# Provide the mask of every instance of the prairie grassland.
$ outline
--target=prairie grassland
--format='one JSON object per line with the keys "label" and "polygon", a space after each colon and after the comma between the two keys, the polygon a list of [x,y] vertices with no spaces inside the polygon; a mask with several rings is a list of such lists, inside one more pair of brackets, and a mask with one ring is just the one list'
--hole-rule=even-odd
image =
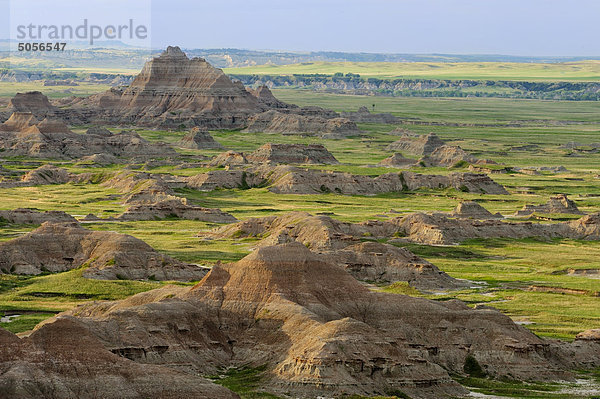
{"label": "prairie grassland", "polygon": [[438,62],[310,62],[286,65],[266,65],[232,68],[224,68],[225,72],[231,74],[256,75],[323,74],[328,75],[354,73],[366,78],[394,79],[403,78],[442,79],[459,80],[463,79],[486,80],[541,81],[598,81],[600,77],[600,61],[590,60],[586,61],[559,63],[522,63],[500,62],[460,62],[456,63]]}
{"label": "prairie grassland", "polygon": [[[520,173],[495,174],[491,177],[508,188],[510,196],[481,195],[450,190],[422,190],[412,193],[392,193],[365,197],[330,194],[300,195],[276,195],[264,188],[211,191],[178,190],[178,194],[201,206],[220,208],[241,219],[298,210],[314,213],[326,212],[336,219],[354,222],[398,216],[389,213],[392,209],[400,214],[418,211],[450,211],[460,200],[476,200],[491,211],[511,215],[527,203],[542,204],[555,193],[567,193],[584,212],[600,211],[600,188],[597,177],[600,169],[600,157],[594,152],[575,154],[560,146],[571,141],[590,143],[598,141],[600,103],[489,99],[443,99],[387,98],[332,95],[299,90],[275,90],[275,95],[283,100],[301,105],[320,105],[340,111],[356,110],[358,106],[376,104],[376,112],[390,112],[409,121],[401,125],[361,124],[362,135],[344,140],[322,140],[318,138],[234,131],[211,132],[227,149],[250,151],[267,142],[323,143],[342,164],[329,166],[306,166],[374,176],[398,170],[372,166],[391,154],[384,148],[399,137],[388,133],[398,127],[418,133],[434,132],[452,144],[457,144],[481,158],[489,158],[510,166],[565,166],[570,172],[559,174],[544,173],[533,176]],[[599,268],[600,243],[563,240],[549,242],[530,239],[470,241],[454,247],[408,246],[414,251],[455,277],[485,282],[479,289],[423,295],[438,300],[461,298],[470,304],[489,303],[520,321],[537,334],[571,340],[577,332],[600,324],[600,298],[594,295],[600,290],[600,280],[566,274],[568,268]],[[78,271],[35,277],[1,277],[0,310],[26,310],[32,313],[11,327],[15,332],[27,329],[41,318],[91,299],[116,299],[161,285],[153,282],[107,281],[84,280]],[[249,252],[255,240],[202,240],[196,233],[215,227],[208,223],[170,219],[161,221],[85,224],[92,229],[117,231],[138,237],[164,253],[188,262],[210,265],[218,261],[235,261]],[[0,208],[33,207],[44,210],[62,210],[80,216],[92,213],[104,216],[116,216],[126,207],[113,197],[117,192],[99,185],[66,184],[60,185],[2,189]],[[175,144],[185,132],[134,129],[147,139]],[[118,165],[101,168],[83,167],[72,162],[54,162],[74,172],[110,173],[120,169]],[[36,227],[35,226],[0,226],[0,240],[9,240]],[[206,171],[202,168],[184,169],[163,165],[150,172],[189,175]],[[203,160],[219,151],[179,150],[194,160]],[[415,168],[416,172],[445,174],[466,168]],[[392,287],[378,287],[389,292],[417,295],[413,290],[397,285]],[[5,168],[23,171],[35,167],[7,164]],[[531,291],[532,286],[553,287],[549,292]],[[525,144],[538,145],[526,151],[511,149]],[[578,293],[566,293],[560,289],[576,289]],[[441,125],[425,125],[430,122],[445,123]],[[75,131],[84,131],[85,125]]]}

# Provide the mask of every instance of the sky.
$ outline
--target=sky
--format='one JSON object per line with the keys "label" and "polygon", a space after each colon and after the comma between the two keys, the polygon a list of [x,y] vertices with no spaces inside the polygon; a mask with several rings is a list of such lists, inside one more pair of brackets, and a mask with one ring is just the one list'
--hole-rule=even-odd
{"label": "sky", "polygon": [[[366,52],[396,53],[493,54],[532,56],[600,56],[600,0],[277,0],[16,0],[0,0],[0,6],[11,8],[13,19],[33,18],[46,24],[81,20],[85,17],[106,24],[122,19],[132,18],[143,21],[151,28],[147,39],[153,48],[162,48],[168,45],[178,45],[184,48],[233,48],[271,50]],[[6,14],[0,11],[0,37],[7,37],[15,22],[6,23]]]}

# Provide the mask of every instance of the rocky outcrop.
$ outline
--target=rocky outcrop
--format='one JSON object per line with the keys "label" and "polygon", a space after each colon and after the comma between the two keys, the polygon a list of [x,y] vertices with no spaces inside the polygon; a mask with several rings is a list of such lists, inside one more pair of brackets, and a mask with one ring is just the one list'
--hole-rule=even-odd
{"label": "rocky outcrop", "polygon": [[170,257],[159,253],[142,241],[131,236],[112,232],[94,231],[88,230],[77,224],[63,224],[46,222],[37,229],[21,237],[0,243],[0,272],[16,274],[35,275],[45,272],[60,272],[77,268],[85,265],[84,277],[98,279],[115,279],[119,278],[134,279],[180,280],[184,281],[197,280],[203,277],[206,271],[198,266],[185,264]]}
{"label": "rocky outcrop", "polygon": [[47,164],[26,173],[21,179],[22,182],[31,185],[63,184],[70,182],[72,178],[72,176],[66,169],[57,167],[51,164]]}
{"label": "rocky outcrop", "polygon": [[508,194],[505,188],[501,185],[497,183],[488,176],[484,174],[466,173],[451,173],[447,175],[433,175],[419,174],[406,171],[402,173],[406,186],[410,190],[414,190],[422,188],[438,189],[451,187],[464,192],[487,194],[504,195]]}
{"label": "rocky outcrop", "polygon": [[403,168],[408,168],[416,165],[417,161],[413,159],[406,158],[400,153],[396,153],[391,156],[382,160],[378,164],[378,166],[390,167]]}
{"label": "rocky outcrop", "polygon": [[105,128],[97,126],[95,126],[87,129],[86,134],[91,135],[103,137],[110,137],[113,135],[111,131]]}
{"label": "rocky outcrop", "polygon": [[178,143],[178,146],[181,147],[191,149],[223,149],[222,145],[216,141],[214,139],[207,130],[203,130],[197,127],[193,127]]}
{"label": "rocky outcrop", "polygon": [[486,209],[478,203],[474,201],[468,201],[464,202],[460,202],[454,210],[450,214],[451,216],[461,218],[484,219],[501,219],[504,217],[499,213],[493,214]]}
{"label": "rocky outcrop", "polygon": [[186,180],[186,187],[201,191],[211,191],[217,189],[249,188],[253,187],[262,186],[265,184],[265,179],[252,173],[249,173],[243,170],[217,170],[188,177]]}
{"label": "rocky outcrop", "polygon": [[136,133],[123,133],[114,135],[98,134],[98,130],[83,135],[74,133],[63,123],[57,120],[45,119],[38,123],[32,114],[22,113],[15,113],[4,123],[0,127],[0,147],[6,155],[15,156],[27,156],[45,158],[73,159],[96,154],[105,154],[120,157],[161,157],[177,155],[174,150],[161,143],[150,143]]}
{"label": "rocky outcrop", "polygon": [[147,62],[140,73],[127,88],[113,88],[107,92],[92,96],[84,101],[73,105],[88,121],[115,124],[135,124],[141,126],[177,127],[182,124],[189,126],[201,126],[207,128],[240,128],[248,116],[264,111],[266,108],[238,82],[234,83],[219,69],[213,67],[202,58],[189,59],[179,48],[170,46],[161,55]]}
{"label": "rocky outcrop", "polygon": [[459,243],[467,239],[506,238],[514,238],[518,239],[535,237],[547,239],[558,238],[564,238],[590,240],[600,240],[600,214],[586,215],[578,220],[567,222],[549,224],[524,222],[506,222],[498,220],[479,220],[460,218],[451,218],[441,213],[431,214],[415,213],[400,219],[394,220],[394,224],[400,227],[401,235],[414,242],[432,245],[447,245]]}
{"label": "rocky outcrop", "polygon": [[112,155],[104,154],[93,154],[95,155],[86,156],[81,158],[77,161],[76,166],[83,167],[102,167],[106,166],[120,163],[119,159]]}
{"label": "rocky outcrop", "polygon": [[220,154],[213,158],[208,164],[208,166],[224,166],[241,165],[249,163],[248,161],[243,153],[230,150],[226,152]]}
{"label": "rocky outcrop", "polygon": [[70,215],[62,211],[41,211],[34,209],[22,208],[18,208],[13,210],[0,210],[0,221],[3,221],[14,224],[24,224],[39,225],[45,222],[55,222],[62,223],[69,222],[73,223],[77,220]]}
{"label": "rocky outcrop", "polygon": [[515,213],[515,216],[530,216],[535,213],[544,214],[568,214],[583,215],[584,213],[580,211],[574,201],[569,199],[566,194],[561,194],[559,195],[550,197],[550,198],[546,204],[534,205],[527,204],[520,210]]}
{"label": "rocky outcrop", "polygon": [[576,340],[583,341],[592,341],[599,342],[600,344],[600,329],[590,329],[577,334],[576,339]]}
{"label": "rocky outcrop", "polygon": [[355,112],[342,112],[341,116],[350,120],[357,123],[369,123],[392,124],[398,123],[401,121],[399,119],[391,114],[387,113],[371,113],[366,106],[362,106]]}
{"label": "rocky outcrop", "polygon": [[429,155],[439,147],[445,145],[445,142],[439,138],[436,134],[432,133],[426,135],[422,135],[406,133],[402,135],[400,139],[390,144],[386,148],[387,151],[397,151],[406,152],[410,154],[422,156]]}
{"label": "rocky outcrop", "polygon": [[252,218],[202,234],[200,236],[216,238],[236,238],[263,237],[257,246],[266,246],[292,242],[300,242],[312,251],[322,255],[331,263],[341,266],[357,279],[385,283],[405,281],[415,288],[426,290],[464,288],[466,284],[450,277],[435,266],[405,249],[375,242],[360,242],[365,237],[381,237],[393,235],[396,228],[390,224],[367,223],[361,224],[344,223],[326,216],[314,216],[304,212],[292,212],[277,216],[270,216],[259,218]]}
{"label": "rocky outcrop", "polygon": [[419,164],[423,166],[436,167],[450,167],[458,165],[462,163],[473,164],[495,164],[495,162],[491,160],[485,160],[479,159],[468,153],[459,146],[442,145],[434,149],[431,153],[426,155],[419,160]]}
{"label": "rocky outcrop", "polygon": [[468,392],[451,378],[450,374],[463,375],[466,357],[474,357],[490,377],[525,380],[564,379],[572,378],[566,369],[570,367],[592,367],[600,362],[596,353],[571,344],[560,345],[538,337],[494,309],[472,309],[459,301],[434,301],[406,296],[371,292],[340,267],[329,263],[298,242],[257,249],[236,264],[216,265],[202,281],[193,287],[165,288],[145,293],[117,302],[87,304],[58,317],[80,323],[115,353],[135,359],[136,363],[164,365],[195,374],[211,374],[220,368],[263,365],[266,370],[257,388],[275,394],[293,393],[294,397],[383,394],[399,390],[414,398],[440,398],[460,396]]}
{"label": "rocky outcrop", "polygon": [[343,118],[334,118],[328,119],[318,116],[308,116],[291,113],[284,113],[274,110],[271,110],[255,115],[249,118],[245,132],[258,133],[256,132],[269,133],[297,134],[316,135],[328,138],[341,138],[361,134],[355,123]]}
{"label": "rocky outcrop", "polygon": [[21,339],[0,327],[0,397],[5,398],[33,399],[44,398],[64,399],[79,398],[99,398],[114,399],[147,397],[168,399],[191,398],[239,399],[238,395],[201,377],[186,374],[167,367],[138,363],[110,351],[99,338],[93,335],[85,325],[73,318],[59,318],[53,322],[45,324],[27,337]]}
{"label": "rocky outcrop", "polygon": [[151,204],[163,201],[180,200],[175,194],[173,190],[162,175],[153,175],[148,173],[126,172],[120,172],[113,176],[109,179],[101,183],[104,186],[118,190],[124,194],[123,203],[133,204],[138,203]]}
{"label": "rocky outcrop", "polygon": [[266,246],[292,242],[299,242],[314,251],[323,252],[342,249],[361,242],[365,237],[379,238],[392,236],[399,228],[388,222],[368,222],[357,224],[341,222],[324,215],[314,216],[305,212],[290,212],[282,215],[274,215],[257,218],[251,218],[204,233],[199,235],[211,238],[244,238],[257,237],[262,238],[258,245]]}
{"label": "rocky outcrop", "polygon": [[58,108],[50,103],[47,97],[37,90],[24,93],[18,93],[9,101],[8,110],[14,113],[30,113],[38,118],[55,117],[59,112]]}
{"label": "rocky outcrop", "polygon": [[486,175],[467,173],[453,173],[446,175],[423,175],[410,172],[394,173],[389,173],[374,177],[335,171],[322,171],[311,169],[306,169],[285,165],[281,165],[276,167],[264,166],[242,170],[220,170],[208,172],[187,178],[187,186],[196,190],[209,191],[220,188],[237,188],[268,187],[269,191],[281,194],[303,194],[334,193],[352,195],[372,195],[393,192],[400,192],[408,190],[453,188],[466,192],[488,194],[509,194],[506,190]]}
{"label": "rocky outcrop", "polygon": [[262,163],[297,164],[339,164],[337,160],[323,145],[317,144],[275,144],[269,143],[260,147],[256,150],[246,155],[246,159],[252,163]]}
{"label": "rocky outcrop", "polygon": [[282,109],[286,110],[293,109],[298,109],[298,106],[292,104],[288,104],[283,102],[279,100],[275,97],[267,86],[261,85],[255,89],[249,88],[245,89],[260,102],[270,109]]}
{"label": "rocky outcrop", "polygon": [[415,255],[405,248],[400,248],[392,245],[375,242],[364,242],[348,246],[342,249],[335,251],[322,252],[323,257],[329,262],[341,266],[353,276],[359,280],[380,283],[391,283],[401,281],[407,282],[411,286],[423,291],[444,290],[470,287],[468,283],[454,279],[429,262]]}
{"label": "rocky outcrop", "polygon": [[201,221],[215,223],[232,223],[238,220],[230,214],[217,209],[188,205],[185,200],[167,200],[152,204],[136,204],[128,208],[118,219],[126,221],[141,220],[153,220],[169,218],[176,218]]}

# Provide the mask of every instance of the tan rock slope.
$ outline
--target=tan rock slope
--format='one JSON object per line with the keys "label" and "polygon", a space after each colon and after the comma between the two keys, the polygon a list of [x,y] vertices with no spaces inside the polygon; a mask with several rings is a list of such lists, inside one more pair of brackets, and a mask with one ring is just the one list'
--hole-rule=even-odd
{"label": "tan rock slope", "polygon": [[373,123],[390,124],[399,123],[400,119],[388,113],[371,113],[366,106],[362,106],[355,112],[342,112],[340,116],[347,118],[353,122],[362,123]]}
{"label": "tan rock slope", "polygon": [[515,213],[515,216],[529,216],[535,213],[548,214],[568,214],[583,215],[584,213],[580,211],[574,201],[569,199],[566,194],[562,194],[551,197],[546,204],[538,205],[526,205],[520,210]]}
{"label": "tan rock slope", "polygon": [[380,166],[391,167],[406,168],[414,166],[417,162],[416,160],[404,157],[401,153],[395,153],[389,157],[384,159],[377,164]]}
{"label": "tan rock slope", "polygon": [[474,201],[467,201],[463,202],[460,202],[454,210],[449,214],[452,216],[461,218],[484,219],[501,219],[504,217],[499,213],[493,214],[486,209],[478,203]]}
{"label": "tan rock slope", "polygon": [[340,267],[328,263],[299,243],[260,248],[235,264],[215,266],[201,282],[192,288],[165,288],[145,293],[117,302],[87,304],[59,316],[58,321],[65,319],[82,324],[111,351],[126,356],[141,365],[164,365],[194,374],[214,373],[218,367],[266,365],[266,374],[258,388],[278,394],[293,392],[294,397],[308,398],[348,394],[374,395],[399,389],[414,398],[444,398],[464,395],[466,391],[451,378],[449,373],[462,375],[466,356],[473,356],[490,376],[517,379],[572,379],[566,369],[577,367],[593,367],[598,365],[598,342],[579,340],[575,345],[541,339],[492,308],[473,310],[460,301],[439,302],[405,296],[371,292]]}
{"label": "tan rock slope", "polygon": [[480,220],[451,218],[442,213],[430,214],[416,213],[393,221],[395,225],[399,226],[403,236],[412,241],[432,245],[446,245],[459,243],[465,240],[475,238],[530,238],[534,237],[547,239],[556,238],[565,238],[591,240],[600,240],[600,214],[587,215],[578,220],[566,222],[548,224],[524,222],[506,222],[498,220]]}
{"label": "tan rock slope", "polygon": [[434,133],[426,135],[420,135],[412,133],[403,133],[401,138],[387,146],[385,150],[392,151],[402,151],[414,155],[418,155],[422,157],[419,161],[419,165],[429,167],[450,167],[463,162],[474,164],[496,164],[491,160],[485,160],[479,159],[465,151],[461,147],[448,145]]}
{"label": "tan rock slope", "polygon": [[58,399],[89,398],[119,399],[126,398],[156,398],[171,399],[190,398],[239,399],[238,395],[203,378],[182,373],[167,367],[137,363],[109,351],[98,338],[91,334],[83,324],[73,319],[61,318],[40,328],[28,337],[21,339],[0,327],[0,398],[27,399],[50,398]]}
{"label": "tan rock slope", "polygon": [[62,211],[39,211],[35,209],[19,208],[12,210],[0,210],[0,221],[4,220],[9,223],[18,224],[30,224],[37,225],[46,222],[71,223],[76,222],[76,219],[70,215]]}
{"label": "tan rock slope", "polygon": [[202,235],[215,238],[265,237],[257,245],[264,246],[293,242],[300,242],[312,251],[320,254],[332,264],[336,264],[345,269],[357,279],[384,283],[388,282],[405,281],[415,288],[426,290],[447,289],[466,287],[465,283],[452,278],[432,264],[403,248],[372,242],[360,242],[366,237],[393,236],[395,228],[393,225],[364,223],[360,224],[343,223],[326,216],[314,216],[304,212],[292,212],[279,216],[270,216],[250,219],[223,227]]}
{"label": "tan rock slope", "polygon": [[424,156],[418,161],[422,166],[445,167],[451,167],[461,163],[478,164],[496,164],[496,162],[489,160],[479,159],[465,151],[461,147],[457,146],[442,145],[442,146],[435,148],[431,153]]}
{"label": "tan rock slope", "polygon": [[151,204],[135,204],[130,207],[121,215],[116,219],[125,221],[142,220],[153,220],[169,218],[177,218],[189,220],[195,220],[214,223],[232,223],[238,220],[230,214],[217,209],[188,205],[185,200],[166,200]]}
{"label": "tan rock slope", "polygon": [[269,162],[283,164],[339,164],[337,160],[322,144],[279,144],[267,143],[256,150],[246,155],[246,159],[252,163],[265,163]]}
{"label": "tan rock slope", "polygon": [[410,154],[423,156],[431,154],[437,148],[445,145],[445,142],[433,133],[426,135],[420,135],[412,133],[405,133],[396,141],[390,144],[386,148],[387,151],[396,151],[405,152]]}
{"label": "tan rock slope", "polygon": [[30,113],[17,112],[12,114],[10,118],[0,126],[0,147],[6,155],[15,156],[26,156],[59,159],[72,159],[97,154],[105,154],[120,157],[161,157],[177,155],[174,150],[161,143],[150,143],[135,133],[124,133],[113,135],[98,134],[93,131],[83,135],[72,132],[63,122],[53,119],[45,119],[40,122]]}
{"label": "tan rock slope", "polygon": [[180,280],[184,281],[197,280],[203,277],[206,271],[194,265],[188,265],[159,253],[142,241],[131,236],[112,232],[91,231],[72,223],[63,224],[46,222],[37,229],[25,235],[12,240],[0,243],[0,270],[4,273],[36,275],[45,271],[60,272],[86,265],[84,277],[99,279],[115,279],[120,278],[135,279]]}
{"label": "tan rock slope", "polygon": [[234,83],[219,69],[213,67],[202,58],[189,59],[179,48],[170,46],[160,56],[147,62],[140,73],[126,89],[113,88],[107,92],[93,96],[77,105],[91,107],[95,110],[90,119],[112,124],[130,124],[154,126],[175,127],[181,124],[211,128],[233,128],[240,127],[248,116],[266,110],[253,95],[247,92],[241,83]]}
{"label": "tan rock slope", "polygon": [[318,116],[314,116],[302,115],[294,113],[284,113],[274,110],[270,110],[256,115],[249,118],[245,131],[253,133],[257,132],[272,133],[295,134],[317,135],[326,138],[342,138],[348,136],[361,134],[355,123],[340,117],[328,119]]}
{"label": "tan rock slope", "polygon": [[[334,193],[352,195],[373,195],[383,193],[409,191],[424,189],[441,189],[452,188],[466,192],[486,194],[508,194],[505,188],[492,180],[489,176],[484,174],[462,173],[457,172],[446,175],[433,175],[419,174],[407,171],[400,173],[389,173],[374,177],[335,171],[324,171],[281,165],[273,167],[268,165],[253,168],[230,170],[218,170],[196,175],[187,179],[187,187],[203,191],[209,191],[220,188],[237,188],[268,187],[269,191],[282,194],[309,194]],[[234,159],[240,159],[236,154],[228,153],[227,158]]]}
{"label": "tan rock slope", "polygon": [[223,146],[219,143],[212,137],[208,131],[201,129],[197,127],[193,127],[178,143],[178,146],[185,148],[194,149],[223,149]]}
{"label": "tan rock slope", "polygon": [[30,113],[39,118],[43,118],[56,116],[61,113],[56,106],[52,105],[46,96],[39,91],[32,91],[24,93],[18,93],[9,101],[8,110],[14,113]]}

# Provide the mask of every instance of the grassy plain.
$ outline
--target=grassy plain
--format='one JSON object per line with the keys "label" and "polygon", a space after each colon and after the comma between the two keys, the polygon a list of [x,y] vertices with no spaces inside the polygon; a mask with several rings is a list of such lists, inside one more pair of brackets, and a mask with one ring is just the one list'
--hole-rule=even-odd
{"label": "grassy plain", "polygon": [[282,75],[305,74],[319,74],[332,75],[336,73],[354,73],[366,78],[393,79],[407,78],[414,79],[437,79],[460,80],[464,79],[481,80],[545,81],[600,81],[600,61],[591,60],[587,61],[560,63],[522,63],[500,62],[459,62],[455,63],[411,62],[310,62],[286,65],[264,65],[224,69],[225,73],[245,75]]}
{"label": "grassy plain", "polygon": [[[521,173],[493,174],[492,178],[506,187],[512,195],[482,195],[449,190],[425,190],[369,196],[348,196],[332,194],[300,195],[277,195],[264,188],[211,191],[178,190],[177,194],[198,205],[219,208],[243,219],[299,210],[313,213],[326,212],[338,220],[357,222],[369,219],[382,219],[416,211],[450,211],[460,200],[476,200],[489,210],[509,216],[526,204],[542,204],[553,194],[567,193],[584,212],[600,211],[600,157],[593,151],[576,153],[561,146],[572,141],[588,144],[600,141],[600,102],[576,102],[471,98],[457,99],[372,97],[328,94],[294,89],[278,89],[273,92],[279,99],[300,105],[317,105],[341,111],[354,111],[360,106],[375,107],[375,112],[390,112],[404,121],[401,125],[360,124],[363,135],[343,140],[322,140],[318,138],[232,131],[216,131],[211,134],[228,149],[250,151],[267,142],[323,143],[342,164],[320,168],[374,176],[396,170],[374,166],[391,154],[384,148],[399,137],[390,131],[400,127],[416,133],[434,132],[452,144],[457,144],[480,158],[488,158],[512,167],[566,166],[567,173],[530,175]],[[483,282],[478,288],[451,292],[421,293],[403,284],[373,288],[391,293],[420,296],[442,301],[457,297],[470,305],[485,304],[496,307],[540,336],[572,340],[579,331],[600,326],[600,279],[566,274],[568,269],[600,269],[600,243],[592,241],[520,239],[469,240],[459,246],[437,247],[410,244],[406,246],[454,277]],[[0,315],[18,313],[22,317],[0,325],[16,332],[29,330],[41,320],[90,300],[118,299],[165,284],[147,281],[100,281],[83,279],[81,268],[64,273],[31,277],[0,276]],[[210,223],[169,219],[161,221],[86,224],[91,229],[116,231],[138,237],[164,253],[185,261],[209,266],[219,261],[235,261],[249,252],[256,240],[203,240],[197,233],[216,227]],[[63,210],[79,217],[91,213],[103,216],[116,216],[126,208],[115,196],[119,192],[99,185],[66,184],[2,189],[0,209],[30,207],[46,210]],[[460,382],[482,393],[509,397],[554,398],[574,397],[563,386],[467,379]],[[238,390],[243,398],[273,398],[253,391],[252,385],[260,376],[260,370],[228,370],[215,378],[219,383]],[[133,129],[149,140],[176,143],[185,132]],[[52,161],[74,173],[108,173],[121,169],[119,165],[97,168],[64,161]],[[37,226],[2,225],[0,229],[0,241],[5,241],[30,231]],[[1,166],[22,172],[37,167],[36,160],[16,159]],[[206,171],[201,168],[183,169],[163,165],[150,172],[189,175]],[[16,83],[0,85],[0,97],[9,97],[15,92],[40,88]],[[533,74],[541,79],[557,77],[557,70],[544,71],[519,64],[531,74],[518,73],[531,81]],[[201,160],[219,151],[179,150],[194,160]],[[566,68],[564,72],[574,80],[587,78],[588,70]],[[416,172],[444,174],[468,169],[427,168]],[[499,79],[513,72],[498,67],[495,72]],[[59,98],[61,87],[48,87],[49,94]],[[397,72],[377,69],[373,73],[392,76]],[[536,145],[528,150],[514,149],[524,145]],[[103,91],[105,87],[90,87],[90,91]],[[78,126],[74,131],[83,132],[86,126]],[[553,215],[563,220],[566,215]]]}

